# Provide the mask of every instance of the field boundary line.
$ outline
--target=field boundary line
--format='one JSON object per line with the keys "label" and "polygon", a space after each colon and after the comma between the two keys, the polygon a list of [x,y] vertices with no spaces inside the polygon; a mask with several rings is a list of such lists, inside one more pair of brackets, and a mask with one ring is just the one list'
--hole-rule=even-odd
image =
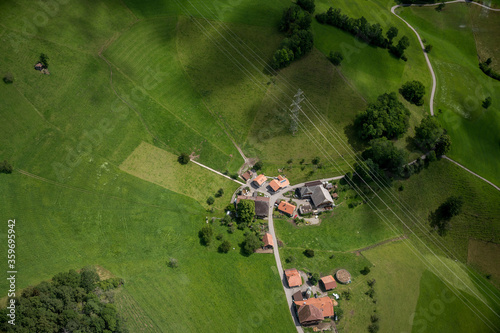
{"label": "field boundary line", "polygon": [[16,91],[25,99],[25,101],[29,103],[35,111],[46,123],[60,132],[64,134],[64,132],[58,127],[54,124],[52,123],[46,118],[44,116],[36,107],[24,94],[19,91],[18,87],[15,87]]}
{"label": "field boundary line", "polygon": [[363,248],[357,250],[351,251],[351,253],[360,254],[361,254],[361,252],[367,251],[380,246],[397,241],[401,241],[407,239],[408,239],[408,235],[404,234],[404,235],[382,241]]}
{"label": "field boundary line", "polygon": [[243,186],[245,185],[245,184],[226,175],[209,167],[198,162],[192,159],[190,161],[208,170],[226,178],[239,184]]}
{"label": "field boundary line", "polygon": [[450,158],[445,155],[442,155],[441,157],[453,163],[462,168],[473,175],[479,178],[485,182],[492,186],[497,190],[500,191],[500,187],[496,185],[490,181],[481,176],[467,168],[461,164]]}

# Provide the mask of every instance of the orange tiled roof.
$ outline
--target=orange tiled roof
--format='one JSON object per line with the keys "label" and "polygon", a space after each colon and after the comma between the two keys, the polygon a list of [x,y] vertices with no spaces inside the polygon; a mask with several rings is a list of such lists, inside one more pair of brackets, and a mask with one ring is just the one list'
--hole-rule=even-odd
{"label": "orange tiled roof", "polygon": [[278,210],[285,213],[289,215],[291,215],[294,213],[296,206],[293,205],[285,201],[281,201],[279,205],[278,206]]}
{"label": "orange tiled roof", "polygon": [[263,238],[264,246],[271,246],[275,247],[274,246],[273,240],[271,234],[267,233],[266,233]]}
{"label": "orange tiled roof", "polygon": [[322,281],[324,285],[326,290],[330,290],[336,288],[336,282],[333,277],[332,275],[328,275],[321,278],[321,282]]}
{"label": "orange tiled roof", "polygon": [[281,188],[288,186],[290,183],[288,179],[279,175],[278,177],[278,181]]}
{"label": "orange tiled roof", "polygon": [[312,305],[321,310],[324,317],[329,317],[334,315],[334,312],[332,300],[328,297],[322,297],[320,298],[310,298],[304,301],[294,301],[295,305],[298,307],[299,311],[301,307],[307,305]]}
{"label": "orange tiled roof", "polygon": [[255,181],[259,186],[263,184],[267,179],[263,174],[259,175],[254,179],[254,183]]}
{"label": "orange tiled roof", "polygon": [[269,184],[269,185],[275,192],[281,188],[279,182],[275,179],[273,179]]}
{"label": "orange tiled roof", "polygon": [[303,285],[302,284],[302,280],[298,271],[296,271],[298,270],[294,268],[292,269],[287,269],[286,268],[285,273],[289,287],[294,287]]}

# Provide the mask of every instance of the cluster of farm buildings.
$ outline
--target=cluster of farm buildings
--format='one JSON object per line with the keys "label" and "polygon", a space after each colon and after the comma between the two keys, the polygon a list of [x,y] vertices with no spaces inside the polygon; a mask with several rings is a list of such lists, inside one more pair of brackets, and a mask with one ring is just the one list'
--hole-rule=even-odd
{"label": "cluster of farm buildings", "polygon": [[[312,181],[314,182],[305,183],[304,186],[296,189],[296,197],[301,199],[304,203],[298,206],[283,200],[277,204],[277,210],[281,213],[286,215],[292,217],[298,212],[302,215],[312,214],[322,210],[328,210],[335,206],[334,199],[339,198],[337,193],[330,193],[330,191],[335,191],[336,187],[330,183],[319,181]],[[241,177],[252,186],[255,191],[250,195],[246,195],[251,191],[244,191],[242,195],[238,195],[236,199],[236,205],[241,200],[251,200],[255,201],[255,209],[256,217],[261,218],[267,218],[269,211],[269,204],[270,198],[266,195],[262,196],[262,192],[256,190],[264,188],[266,192],[272,195],[289,187],[290,183],[288,179],[281,175],[267,183],[267,178],[264,174],[257,175],[254,179],[254,175],[252,171],[246,171]]]}
{"label": "cluster of farm buildings", "polygon": [[[325,276],[320,279],[318,288],[309,282],[305,284],[298,270],[294,268],[285,270],[285,276],[289,287],[293,292],[292,299],[300,325],[307,326],[316,325],[328,318],[334,318],[334,307],[336,302],[325,293],[337,287],[337,283],[350,283],[350,274],[345,270],[341,269],[335,273],[335,278],[331,275]],[[300,203],[300,207],[284,200],[280,201],[277,205],[277,210],[286,216],[294,217],[297,211],[301,216],[332,209],[335,205],[334,200],[338,198],[336,191],[337,186],[320,180],[306,183],[299,187],[295,187],[295,196]],[[268,178],[262,174],[255,176],[252,171],[248,171],[241,176],[253,189],[244,191],[234,199],[236,205],[242,200],[251,200],[255,202],[255,215],[259,218],[267,218],[269,213],[270,196],[282,191],[287,194],[286,188],[290,186],[289,180],[281,175],[268,182]],[[274,246],[272,235],[267,232],[262,238],[264,250],[272,250]],[[313,288],[320,292],[313,295]]]}
{"label": "cluster of farm buildings", "polygon": [[[325,319],[334,317],[334,306],[337,303],[333,299],[327,296],[318,297],[318,293],[313,297],[313,291],[312,286],[304,287],[302,278],[298,270],[294,268],[290,269],[286,269],[285,274],[288,285],[288,287],[294,289],[295,292],[292,297],[298,319],[301,325],[306,326],[317,325]],[[337,281],[341,283],[350,283],[350,275],[347,271],[342,269],[336,272],[335,278],[331,275],[325,276],[320,279],[319,284],[321,290],[326,292],[332,290],[337,287]]]}

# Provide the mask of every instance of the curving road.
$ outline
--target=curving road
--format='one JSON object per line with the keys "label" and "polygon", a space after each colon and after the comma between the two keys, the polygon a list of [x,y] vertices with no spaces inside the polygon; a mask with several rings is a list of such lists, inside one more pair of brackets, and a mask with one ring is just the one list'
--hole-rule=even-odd
{"label": "curving road", "polygon": [[[433,83],[431,91],[430,104],[429,102],[430,108],[430,112],[433,117],[434,115],[434,100],[437,82],[436,84],[436,78],[435,73],[430,62],[428,55],[425,51],[425,47],[420,36],[416,30],[405,20],[402,17],[395,13],[395,9],[400,7],[419,6],[417,7],[427,6],[425,7],[432,6],[436,6],[441,3],[435,3],[433,4],[427,4],[423,5],[415,4],[410,5],[406,4],[400,5],[396,5],[391,8],[391,12],[406,24],[416,35],[422,48],[427,64],[431,74]],[[445,2],[445,4],[456,3],[469,3],[474,4],[493,11],[500,11],[500,9],[494,9],[479,3],[469,1],[465,0],[455,0],[451,1]]]}
{"label": "curving road", "polygon": [[[436,78],[435,73],[430,62],[428,55],[425,51],[425,47],[420,36],[416,30],[405,20],[402,17],[395,13],[395,9],[401,7],[407,7],[414,6],[423,7],[436,6],[441,3],[435,3],[433,4],[427,4],[423,5],[415,4],[410,5],[408,4],[398,5],[391,7],[391,12],[405,23],[416,35],[420,43],[429,69],[431,73],[433,83],[431,92],[430,103],[430,112],[433,117],[434,115],[434,100],[436,88]],[[461,167],[470,173],[486,182],[498,190],[500,190],[500,188],[496,185],[475,173],[465,167],[452,159],[443,155],[443,159],[444,158],[452,162]],[[461,3],[474,4],[476,5],[492,11],[500,11],[500,9],[491,8],[485,5],[470,1],[464,0],[456,0],[452,1],[444,2],[446,4],[457,3]]]}
{"label": "curving road", "polygon": [[[274,194],[270,198],[269,205],[268,220],[269,232],[272,236],[273,242],[276,245],[273,251],[279,275],[284,289],[290,312],[298,333],[303,333],[303,329],[299,322],[294,309],[292,302],[292,296],[293,292],[292,289],[288,288],[279,252],[277,239],[274,228],[273,215],[274,206],[275,202],[279,199],[285,199],[282,194],[289,191],[293,191],[297,188],[302,187],[306,184],[304,183],[300,183],[295,185],[287,187],[286,189]],[[321,181],[339,180],[345,176],[339,176],[337,177],[321,179]]]}

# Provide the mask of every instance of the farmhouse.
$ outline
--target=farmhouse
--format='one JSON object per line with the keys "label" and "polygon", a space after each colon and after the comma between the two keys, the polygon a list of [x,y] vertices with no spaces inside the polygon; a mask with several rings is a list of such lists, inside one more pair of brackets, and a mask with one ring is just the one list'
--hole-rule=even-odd
{"label": "farmhouse", "polygon": [[297,194],[300,198],[305,199],[310,198],[315,188],[316,187],[309,187],[306,186],[299,188],[296,190]]}
{"label": "farmhouse", "polygon": [[302,285],[302,279],[297,269],[293,268],[294,269],[287,269],[284,271],[286,276],[287,281],[289,288],[300,286]]}
{"label": "farmhouse", "polygon": [[334,205],[333,204],[333,199],[330,194],[325,188],[321,186],[316,186],[311,196],[311,198],[312,202],[316,208],[322,208],[326,207]]}
{"label": "farmhouse", "polygon": [[278,210],[281,212],[290,216],[292,216],[296,208],[297,207],[285,201],[281,201],[278,206]]}
{"label": "farmhouse", "polygon": [[266,233],[263,238],[262,240],[264,244],[264,247],[262,248],[268,249],[272,249],[274,246],[273,240],[271,234],[267,233]]}
{"label": "farmhouse", "polygon": [[255,202],[255,213],[256,217],[261,218],[265,218],[268,216],[269,208],[269,197],[251,196],[238,195],[236,201],[236,205],[238,204],[240,200],[251,200]]}
{"label": "farmhouse", "polygon": [[288,179],[279,175],[277,179],[273,179],[269,184],[269,185],[274,192],[276,192],[281,189],[289,185],[290,184]]}
{"label": "farmhouse", "polygon": [[265,175],[261,174],[262,175],[258,175],[253,181],[254,184],[258,187],[262,186],[262,185],[267,179],[267,177]]}
{"label": "farmhouse", "polygon": [[300,324],[305,326],[317,324],[326,318],[334,316],[334,312],[332,300],[328,297],[322,297],[320,298],[310,298],[306,300],[298,301],[293,301],[296,307],[299,320]]}
{"label": "farmhouse", "polygon": [[321,283],[326,291],[336,288],[336,282],[331,274],[327,276],[323,277],[320,280],[320,285]]}
{"label": "farmhouse", "polygon": [[249,170],[248,171],[241,175],[241,179],[242,178],[246,181],[250,180],[252,178],[253,174],[253,172]]}

